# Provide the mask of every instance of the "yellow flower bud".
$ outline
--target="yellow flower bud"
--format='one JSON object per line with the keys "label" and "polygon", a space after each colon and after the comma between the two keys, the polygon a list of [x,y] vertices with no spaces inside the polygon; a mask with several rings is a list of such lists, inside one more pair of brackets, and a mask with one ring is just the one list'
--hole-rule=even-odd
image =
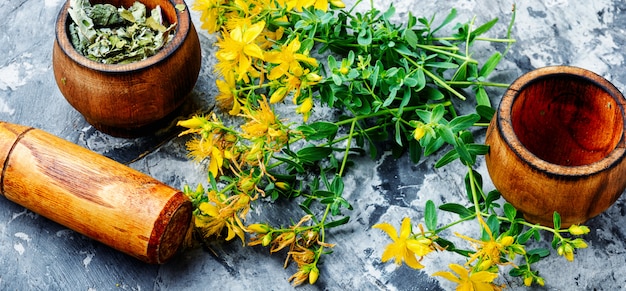
{"label": "yellow flower bud", "polygon": [[319,276],[319,269],[315,266],[313,266],[310,271],[309,274],[309,278],[308,276],[309,282],[310,284],[314,284],[317,280]]}
{"label": "yellow flower bud", "polygon": [[206,119],[198,116],[195,116],[191,118],[186,120],[182,120],[177,122],[177,125],[180,126],[192,129],[201,128],[204,124],[206,121]]}
{"label": "yellow flower bud", "polygon": [[274,91],[270,97],[270,98],[269,102],[272,104],[277,103],[283,101],[288,91],[286,87],[280,87]]}
{"label": "yellow flower bud", "polygon": [[198,209],[203,213],[207,215],[212,216],[214,217],[219,215],[219,212],[216,206],[210,203],[206,202],[203,202],[198,205]]}
{"label": "yellow flower bud", "polygon": [[316,73],[308,73],[306,77],[307,81],[314,82],[316,83],[322,80],[323,78],[319,75]]}
{"label": "yellow flower bud", "polygon": [[511,236],[506,236],[502,238],[501,241],[502,246],[507,247],[513,244],[514,242],[514,238]]}
{"label": "yellow flower bud", "polygon": [[313,106],[313,101],[311,97],[304,99],[303,103],[296,109],[296,112],[299,113],[306,113],[310,112]]}
{"label": "yellow flower bud", "polygon": [[341,0],[330,0],[329,3],[335,8],[345,8],[345,3]]}
{"label": "yellow flower bud", "polygon": [[536,281],[540,286],[544,286],[545,284],[544,279],[540,277],[538,277],[537,279],[536,277]]}
{"label": "yellow flower bud", "polygon": [[588,246],[586,242],[582,239],[579,238],[572,241],[571,244],[574,248],[578,249],[587,248]]}
{"label": "yellow flower bud", "polygon": [[344,75],[348,74],[349,70],[347,67],[342,66],[339,70],[339,73],[343,75]]}
{"label": "yellow flower bud", "polygon": [[278,188],[282,190],[288,190],[290,189],[290,185],[288,183],[284,182],[277,182],[276,181],[275,186]]}
{"label": "yellow flower bud", "polygon": [[272,239],[272,235],[271,234],[267,234],[263,237],[262,242],[262,246],[267,246],[271,243]]}
{"label": "yellow flower bud", "polygon": [[251,232],[261,234],[266,234],[270,230],[269,226],[265,224],[256,223],[254,224],[248,225],[246,228],[248,232]]}
{"label": "yellow flower bud", "polygon": [[423,138],[426,133],[426,132],[423,127],[419,126],[414,130],[413,134],[414,138],[419,141],[422,137]]}
{"label": "yellow flower bud", "polygon": [[484,259],[478,266],[478,270],[481,271],[485,271],[489,269],[490,267],[494,265],[493,261],[488,259]]}
{"label": "yellow flower bud", "polygon": [[524,285],[528,287],[530,287],[533,281],[533,278],[530,276],[526,276],[524,279]]}
{"label": "yellow flower bud", "polygon": [[589,233],[589,228],[585,226],[575,225],[573,225],[569,227],[568,231],[573,235],[583,235]]}

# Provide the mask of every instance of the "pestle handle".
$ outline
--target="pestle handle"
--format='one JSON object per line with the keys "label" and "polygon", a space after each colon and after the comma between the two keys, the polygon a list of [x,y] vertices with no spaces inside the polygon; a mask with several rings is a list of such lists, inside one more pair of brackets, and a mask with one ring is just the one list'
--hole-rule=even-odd
{"label": "pestle handle", "polygon": [[0,165],[2,169],[0,180],[0,193],[8,199],[62,225],[148,263],[163,263],[172,257],[181,245],[191,221],[192,204],[183,193],[131,168],[84,148],[38,129],[8,123],[0,122]]}

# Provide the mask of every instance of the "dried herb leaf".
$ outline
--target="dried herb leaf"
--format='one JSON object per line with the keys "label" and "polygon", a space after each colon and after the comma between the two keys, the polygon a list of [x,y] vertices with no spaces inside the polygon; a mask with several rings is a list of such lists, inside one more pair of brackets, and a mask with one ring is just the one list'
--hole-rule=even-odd
{"label": "dried herb leaf", "polygon": [[118,8],[109,4],[96,4],[92,6],[88,0],[71,0],[68,12],[73,21],[69,28],[72,44],[81,54],[95,61],[108,64],[127,63],[143,60],[155,54],[172,39],[176,24],[168,25],[163,17],[160,5],[151,10],[148,17],[145,5],[137,1],[127,9],[123,7]]}

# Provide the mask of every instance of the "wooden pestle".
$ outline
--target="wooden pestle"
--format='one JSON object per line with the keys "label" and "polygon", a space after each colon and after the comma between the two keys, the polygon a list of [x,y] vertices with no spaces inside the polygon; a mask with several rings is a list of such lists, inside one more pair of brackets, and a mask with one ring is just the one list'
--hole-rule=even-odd
{"label": "wooden pestle", "polygon": [[192,204],[183,193],[131,168],[89,150],[40,130],[24,126],[0,122],[0,165],[3,165],[0,180],[0,193],[10,200],[84,235],[148,263],[163,263],[172,257],[181,245],[191,221]]}

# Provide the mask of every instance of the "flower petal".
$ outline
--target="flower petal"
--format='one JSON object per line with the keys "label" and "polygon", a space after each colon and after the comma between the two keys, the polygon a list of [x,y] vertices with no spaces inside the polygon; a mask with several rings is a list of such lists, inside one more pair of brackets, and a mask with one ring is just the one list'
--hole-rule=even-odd
{"label": "flower petal", "polygon": [[412,228],[410,219],[409,217],[405,217],[402,222],[400,233],[400,238],[406,239],[407,238],[410,236]]}
{"label": "flower petal", "polygon": [[388,223],[380,223],[375,225],[371,228],[376,228],[382,230],[388,234],[394,242],[398,238],[396,229],[390,224]]}

